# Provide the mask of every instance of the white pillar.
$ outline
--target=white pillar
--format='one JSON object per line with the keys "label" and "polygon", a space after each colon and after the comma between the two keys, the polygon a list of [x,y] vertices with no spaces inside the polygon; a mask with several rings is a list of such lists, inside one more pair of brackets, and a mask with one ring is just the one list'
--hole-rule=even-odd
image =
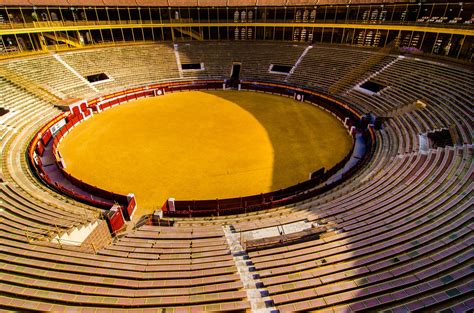
{"label": "white pillar", "polygon": [[175,198],[168,198],[168,210],[171,212],[175,212]]}
{"label": "white pillar", "polygon": [[353,137],[355,135],[356,131],[356,127],[354,126],[352,126],[350,130],[350,133]]}
{"label": "white pillar", "polygon": [[344,124],[347,128],[348,125],[349,119],[350,121],[349,117],[346,117],[344,120]]}

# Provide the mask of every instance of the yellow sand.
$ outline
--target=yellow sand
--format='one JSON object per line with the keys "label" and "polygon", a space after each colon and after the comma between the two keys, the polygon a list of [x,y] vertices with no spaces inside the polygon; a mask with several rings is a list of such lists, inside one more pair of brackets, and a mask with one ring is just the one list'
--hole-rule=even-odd
{"label": "yellow sand", "polygon": [[79,125],[65,137],[59,148],[64,158],[69,173],[90,184],[122,194],[134,192],[140,209],[137,216],[158,209],[169,196],[179,199],[208,199],[232,197],[276,190],[306,180],[309,173],[322,167],[330,168],[346,155],[351,145],[351,139],[335,117],[311,105],[298,102],[287,98],[259,93],[238,91],[177,92],[154,98],[148,98],[126,103],[95,116]]}

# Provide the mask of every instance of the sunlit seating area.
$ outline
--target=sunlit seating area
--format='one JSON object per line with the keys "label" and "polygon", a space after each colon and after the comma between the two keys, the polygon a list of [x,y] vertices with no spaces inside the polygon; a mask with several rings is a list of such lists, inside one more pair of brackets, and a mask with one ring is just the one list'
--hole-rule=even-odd
{"label": "sunlit seating area", "polygon": [[104,91],[108,89],[124,88],[124,87],[172,79],[177,77],[178,70],[172,45],[168,44],[153,44],[137,47],[133,46],[117,47],[60,54],[60,56],[64,61],[81,75],[85,77],[92,74],[105,73],[110,79],[93,85],[100,91]]}

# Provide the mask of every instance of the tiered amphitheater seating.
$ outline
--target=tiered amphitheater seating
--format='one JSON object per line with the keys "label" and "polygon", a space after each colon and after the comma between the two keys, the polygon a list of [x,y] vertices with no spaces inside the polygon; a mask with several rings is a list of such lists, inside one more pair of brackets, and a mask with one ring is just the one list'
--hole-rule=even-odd
{"label": "tiered amphitheater seating", "polygon": [[66,231],[75,226],[93,218],[93,211],[85,210],[86,206],[69,205],[63,201],[67,200],[59,196],[35,181],[30,174],[24,158],[24,151],[32,132],[60,112],[50,105],[33,95],[7,81],[0,79],[0,90],[5,92],[2,98],[2,106],[9,108],[9,112],[1,117],[0,121],[2,154],[0,175],[1,179],[0,184],[2,202],[1,223],[2,234],[14,234],[19,240],[24,241],[47,237]]}
{"label": "tiered amphitheater seating", "polygon": [[[161,307],[170,312],[188,312],[190,307],[197,311],[224,311],[243,310],[250,307],[238,275],[221,228],[213,230],[201,229],[170,229],[145,226],[121,238],[112,246],[101,251],[96,255],[48,247],[9,242],[5,243],[1,258],[6,262],[2,269],[2,305],[15,306],[15,301],[25,308],[53,311],[64,310],[67,306],[90,307],[114,307],[121,312],[120,308],[148,307]],[[17,297],[22,300],[13,300]]]}
{"label": "tiered amphitheater seating", "polygon": [[[338,228],[338,234],[317,241],[249,253],[250,257],[278,307],[282,311],[317,309],[336,306],[338,310],[386,308],[413,299],[440,287],[446,291],[468,282],[469,269],[465,260],[469,253],[469,209],[472,203],[461,195],[471,190],[472,169],[470,165],[471,151],[461,148],[453,149],[449,148],[431,152],[428,156],[416,154],[399,158],[397,164],[381,173],[368,184],[346,195],[324,203],[318,201],[308,204],[324,220],[332,221]],[[456,274],[460,268],[463,274],[452,281],[443,281],[444,277]],[[433,277],[443,282],[442,287],[433,282]],[[412,289],[414,282],[418,289]],[[441,266],[439,261],[447,263]],[[455,296],[463,297],[462,293]]]}
{"label": "tiered amphitheater seating", "polygon": [[425,132],[429,130],[450,126],[454,124],[462,140],[459,144],[470,143],[472,139],[472,100],[474,96],[473,87],[472,68],[452,67],[438,63],[419,60],[412,58],[402,58],[370,79],[390,87],[378,95],[370,97],[356,90],[350,91],[347,95],[347,99],[353,99],[367,107],[371,107],[376,102],[383,113],[395,107],[421,99],[427,103],[427,108],[408,114],[407,118],[416,126],[419,132]]}
{"label": "tiered amphitheater seating", "polygon": [[52,93],[60,98],[64,98],[67,96],[81,96],[93,92],[89,85],[78,77],[52,56],[45,56],[32,58],[22,59],[0,64],[0,67],[2,67],[35,82],[40,86],[44,87]]}
{"label": "tiered amphitheater seating", "polygon": [[[372,54],[377,52],[375,50],[343,48],[339,46],[333,46],[319,45],[315,44],[314,47],[310,49],[292,75],[288,80],[289,83],[308,87],[327,92],[331,86],[344,77],[346,73],[371,58]],[[390,61],[391,57],[387,57],[386,61]]]}
{"label": "tiered amphitheater seating", "polygon": [[[2,137],[1,208],[0,248],[1,280],[0,309],[53,311],[84,310],[141,311],[162,308],[169,312],[249,310],[252,304],[248,291],[248,282],[243,282],[239,266],[247,266],[255,278],[256,288],[281,312],[314,310],[320,312],[381,311],[393,312],[426,311],[466,312],[474,308],[470,293],[472,289],[472,180],[473,176],[472,115],[473,82],[472,69],[389,55],[358,81],[369,79],[390,86],[378,95],[370,96],[350,87],[337,95],[363,112],[370,111],[382,114],[416,99],[426,100],[428,107],[390,119],[378,133],[373,157],[357,174],[332,191],[294,205],[235,216],[175,219],[174,226],[143,226],[118,236],[114,242],[92,253],[39,240],[29,241],[25,231],[41,237],[57,227],[65,231],[79,222],[76,216],[83,214],[86,221],[92,218],[90,208],[51,194],[32,180],[22,155],[25,144],[39,126],[57,113],[50,105],[5,80],[0,80],[0,89],[9,95],[0,99],[10,112],[0,118],[2,128],[12,129]],[[63,59],[82,74],[90,73],[89,66],[96,66],[117,80],[101,89],[163,79],[180,78],[172,48],[167,46],[166,55],[146,63],[172,61],[169,74],[152,73],[141,63],[137,66],[130,62],[132,53],[139,53],[137,47],[120,47],[62,55]],[[325,91],[343,76],[339,71],[358,65],[372,51],[315,45],[288,79],[289,83]],[[179,44],[180,60],[205,63],[204,79],[229,77],[230,65],[219,66],[220,62],[229,62],[251,58],[240,45],[205,43]],[[263,245],[245,254],[245,265],[238,264],[228,239],[227,228],[246,240],[246,234],[258,232],[263,229],[291,229],[290,225],[323,226],[326,232],[302,242],[272,239],[273,245]],[[264,66],[243,67],[242,77],[279,81],[286,78],[265,72],[271,62],[293,61],[299,57],[289,46],[283,45],[282,56],[276,54],[277,44],[246,43],[251,51],[263,51],[257,56]],[[462,140],[455,146],[419,151],[418,133],[452,125]],[[161,45],[146,45],[141,53],[150,56],[163,50]],[[60,86],[59,78],[51,76],[51,85]],[[127,66],[133,78],[126,78]],[[293,48],[302,52],[303,46]]]}
{"label": "tiered amphitheater seating", "polygon": [[82,75],[84,76],[101,73],[106,73],[111,80],[94,85],[101,91],[113,88],[124,87],[135,85],[142,85],[146,83],[155,82],[172,79],[176,79],[178,75],[177,65],[172,45],[166,44],[151,44],[153,45],[116,47],[112,48],[88,50],[61,54],[62,59]]}
{"label": "tiered amphitheater seating", "polygon": [[[184,71],[182,76],[187,77],[205,79],[229,79],[233,62],[241,63],[241,79],[248,80],[271,81],[278,81],[283,82],[288,75],[271,73],[269,71],[271,64],[285,65],[290,67],[294,65],[305,49],[307,45],[293,44],[286,44],[268,43],[255,45],[244,42],[220,42],[204,43],[191,43],[179,44],[178,49],[181,63],[204,63],[205,70],[195,71]],[[279,53],[273,53],[278,49]]]}

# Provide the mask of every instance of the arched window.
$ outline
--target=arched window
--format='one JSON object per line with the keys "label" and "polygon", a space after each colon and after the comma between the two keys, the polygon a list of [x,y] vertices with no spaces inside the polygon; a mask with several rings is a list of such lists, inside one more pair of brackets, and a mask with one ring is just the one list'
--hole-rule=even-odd
{"label": "arched window", "polygon": [[379,13],[378,9],[376,9],[372,11],[370,19],[370,23],[372,24],[376,24],[378,21],[378,14],[379,16],[378,11]]}
{"label": "arched window", "polygon": [[371,46],[373,37],[374,35],[374,33],[371,29],[369,32],[368,30],[366,37],[365,36],[365,41],[364,45],[367,46]]}
{"label": "arched window", "polygon": [[365,35],[365,31],[360,31],[357,38],[357,45],[359,46],[363,46],[364,42]]}
{"label": "arched window", "polygon": [[363,23],[367,23],[369,18],[370,11],[369,10],[365,10],[363,13],[362,18]]}
{"label": "arched window", "polygon": [[296,22],[301,22],[301,10],[297,10],[296,12],[295,19]]}
{"label": "arched window", "polygon": [[247,18],[247,16],[245,11],[241,11],[241,22],[246,22],[247,20],[246,16]]}
{"label": "arched window", "polygon": [[300,32],[299,28],[296,28],[295,30],[294,28],[293,41],[299,41],[299,38]]}
{"label": "arched window", "polygon": [[308,10],[305,10],[303,14],[303,22],[308,22],[309,12]]}
{"label": "arched window", "polygon": [[251,10],[247,12],[249,13],[247,15],[248,19],[248,22],[252,22],[253,20],[253,11]]}
{"label": "arched window", "polygon": [[242,27],[240,31],[241,33],[241,40],[245,40],[246,38],[246,28],[244,27]]}
{"label": "arched window", "polygon": [[373,44],[372,46],[374,47],[378,47],[380,43],[381,36],[381,32],[377,30],[376,35],[375,33]]}
{"label": "arched window", "polygon": [[420,34],[416,33],[418,34],[415,34],[412,38],[410,45],[410,47],[417,48],[418,48],[418,46],[420,42]]}
{"label": "arched window", "polygon": [[311,22],[315,22],[316,18],[316,9],[313,9],[311,12],[310,16],[310,20]]}
{"label": "arched window", "polygon": [[306,38],[307,32],[306,28],[303,28],[301,32],[301,36],[300,41],[306,41]]}

